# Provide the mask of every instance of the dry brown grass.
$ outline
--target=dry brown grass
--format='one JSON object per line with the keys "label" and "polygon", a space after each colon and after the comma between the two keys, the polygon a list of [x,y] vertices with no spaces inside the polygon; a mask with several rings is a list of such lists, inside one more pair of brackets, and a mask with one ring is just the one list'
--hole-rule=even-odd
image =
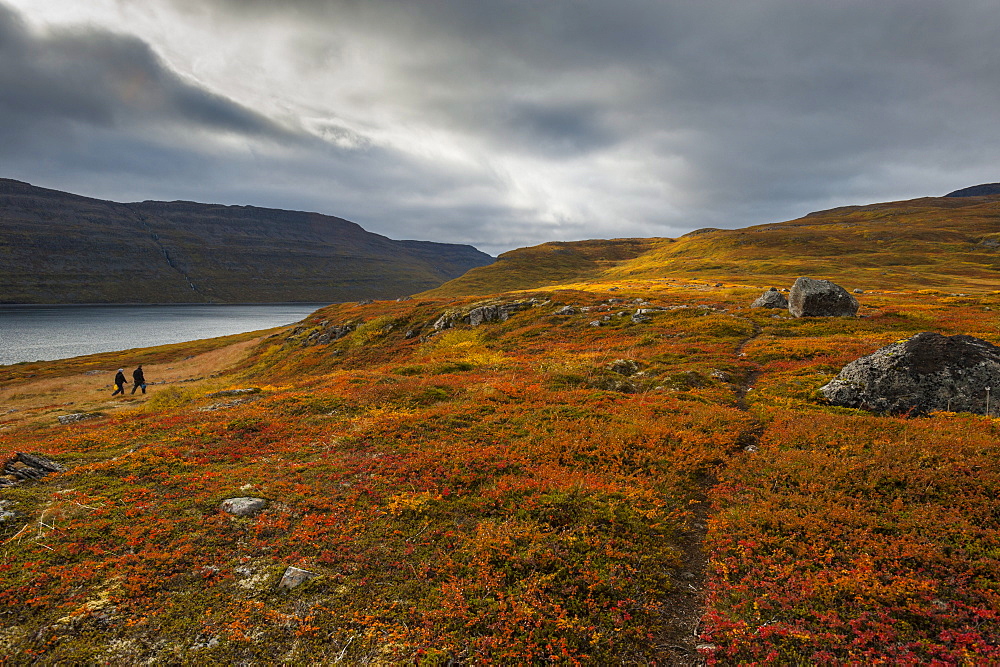
{"label": "dry brown grass", "polygon": [[[23,379],[0,388],[0,431],[52,422],[60,415],[85,412],[98,412],[106,415],[141,406],[159,391],[168,386],[179,385],[188,388],[201,388],[219,384],[218,377],[247,357],[250,350],[264,336],[258,336],[199,354],[183,356],[175,360],[143,365],[148,384],[146,395],[139,392],[132,394],[131,373],[135,366],[123,357],[118,363],[125,365],[129,384],[125,385],[126,394],[112,397],[113,379],[118,366],[107,364],[99,369],[81,372],[76,367],[75,360],[45,362],[54,375],[37,379]],[[104,355],[110,362],[112,355]],[[61,367],[65,374],[59,374]]]}

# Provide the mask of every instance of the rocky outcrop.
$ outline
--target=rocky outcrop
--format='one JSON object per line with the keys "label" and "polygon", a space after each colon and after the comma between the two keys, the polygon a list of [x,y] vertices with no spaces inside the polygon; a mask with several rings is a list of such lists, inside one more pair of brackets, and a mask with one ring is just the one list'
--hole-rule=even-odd
{"label": "rocky outcrop", "polygon": [[828,280],[817,280],[805,277],[798,277],[791,289],[788,298],[788,310],[795,317],[852,317],[856,315],[860,304],[855,298],[842,287]]}
{"label": "rocky outcrop", "polygon": [[788,308],[788,299],[777,289],[773,287],[766,291],[751,304],[751,308],[773,308],[784,309]]}
{"label": "rocky outcrop", "polygon": [[501,304],[477,307],[471,310],[465,318],[468,323],[473,326],[478,326],[485,323],[505,321],[509,318],[511,314],[527,307],[529,307],[522,302],[510,304]]}
{"label": "rocky outcrop", "polygon": [[492,303],[477,305],[466,311],[452,311],[444,313],[434,323],[432,328],[436,331],[442,331],[451,328],[461,323],[477,326],[487,323],[507,321],[513,313],[538,305],[538,300],[532,300]]}
{"label": "rocky outcrop", "polygon": [[238,396],[256,394],[260,393],[261,389],[257,387],[247,387],[245,388],[237,388],[218,391],[206,394],[207,397],[221,397]]}
{"label": "rocky outcrop", "polygon": [[0,466],[0,488],[7,486],[13,486],[22,481],[33,481],[38,480],[51,473],[60,472],[65,470],[64,466],[43,456],[30,454],[22,452],[17,452]]}
{"label": "rocky outcrop", "polygon": [[71,413],[73,414],[62,415],[57,417],[59,423],[64,425],[75,423],[86,420],[96,418],[102,416],[100,413]]}
{"label": "rocky outcrop", "polygon": [[880,349],[845,366],[834,380],[821,388],[821,392],[832,404],[884,413],[919,415],[943,410],[993,414],[997,412],[991,392],[1000,389],[1000,349],[986,341],[966,335],[946,336],[931,332],[923,332]]}
{"label": "rocky outcrop", "polygon": [[618,359],[605,366],[610,371],[628,377],[636,374],[640,371],[642,367],[640,363],[631,359]]}
{"label": "rocky outcrop", "polygon": [[314,327],[298,326],[287,336],[286,340],[291,343],[297,343],[304,347],[329,344],[347,336],[357,328],[358,323],[352,321],[342,324],[332,323],[328,320],[324,320]]}

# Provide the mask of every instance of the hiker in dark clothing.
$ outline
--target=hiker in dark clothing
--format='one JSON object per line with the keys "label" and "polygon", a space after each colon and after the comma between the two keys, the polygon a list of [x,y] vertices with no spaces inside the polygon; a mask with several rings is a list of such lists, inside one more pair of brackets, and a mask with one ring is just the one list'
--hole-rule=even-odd
{"label": "hiker in dark clothing", "polygon": [[112,396],[119,394],[119,393],[124,394],[124,386],[127,382],[124,372],[124,368],[119,368],[116,375],[114,379],[114,383],[117,387]]}
{"label": "hiker in dark clothing", "polygon": [[132,372],[133,382],[133,388],[130,394],[134,394],[137,388],[141,387],[143,395],[146,393],[146,383],[141,364]]}

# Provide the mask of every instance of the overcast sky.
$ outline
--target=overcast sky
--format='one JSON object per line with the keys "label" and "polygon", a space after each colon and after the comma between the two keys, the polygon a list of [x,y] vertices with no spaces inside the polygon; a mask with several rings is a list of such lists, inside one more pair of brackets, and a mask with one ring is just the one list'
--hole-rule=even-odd
{"label": "overcast sky", "polygon": [[115,201],[177,199],[310,210],[345,217],[386,236],[472,244],[492,254],[545,241],[634,236],[675,236],[703,226],[732,227],[789,219],[832,206],[938,195],[972,184],[1000,181],[1000,15],[995,1],[949,0],[489,0],[0,0],[0,176]]}

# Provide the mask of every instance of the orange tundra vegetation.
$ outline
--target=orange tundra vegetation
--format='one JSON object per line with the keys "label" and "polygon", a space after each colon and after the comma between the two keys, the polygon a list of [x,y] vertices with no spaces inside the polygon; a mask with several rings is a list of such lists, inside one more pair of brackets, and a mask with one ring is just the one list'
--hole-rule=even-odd
{"label": "orange tundra vegetation", "polygon": [[[86,421],[60,426],[52,409],[0,429],[0,454],[35,452],[66,465],[66,471],[0,490],[9,519],[0,523],[0,655],[13,662],[75,663],[210,662],[489,664],[536,663],[982,664],[1000,661],[1000,471],[996,417],[943,412],[912,420],[828,406],[816,392],[849,360],[922,330],[963,333],[999,343],[1000,293],[981,290],[960,297],[908,287],[862,294],[860,318],[790,318],[786,312],[747,308],[763,287],[678,279],[602,281],[497,295],[329,306],[296,326],[269,333],[208,383],[152,387],[148,398]],[[263,512],[241,518],[219,510],[223,499],[246,496],[269,501]],[[471,325],[460,318],[474,308],[511,306],[508,319]],[[292,588],[277,585],[289,565],[320,575]],[[25,382],[33,366],[21,365],[3,389]],[[256,393],[209,395],[237,388],[258,388]],[[67,360],[65,373],[78,372],[81,360]]]}

